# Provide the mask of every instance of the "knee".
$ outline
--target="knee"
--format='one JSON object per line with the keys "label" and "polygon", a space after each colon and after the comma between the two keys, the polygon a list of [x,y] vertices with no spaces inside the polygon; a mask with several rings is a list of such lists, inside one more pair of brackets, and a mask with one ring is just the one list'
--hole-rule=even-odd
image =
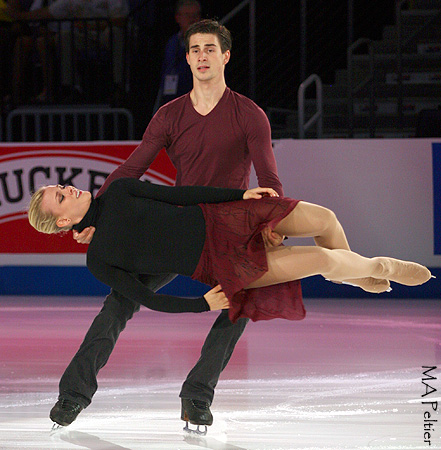
{"label": "knee", "polygon": [[336,266],[336,261],[332,250],[321,247],[316,247],[317,255],[317,259],[316,263],[320,269],[320,272],[324,275],[332,273]]}
{"label": "knee", "polygon": [[336,214],[331,210],[325,207],[320,207],[319,212],[317,215],[317,220],[318,224],[317,227],[323,232],[327,230],[331,229],[335,227],[335,225],[339,223]]}
{"label": "knee", "polygon": [[134,313],[139,310],[139,305],[131,300],[124,297],[117,292],[112,290],[105,300],[102,312],[105,311],[112,316],[116,317],[121,321],[125,321],[130,320]]}

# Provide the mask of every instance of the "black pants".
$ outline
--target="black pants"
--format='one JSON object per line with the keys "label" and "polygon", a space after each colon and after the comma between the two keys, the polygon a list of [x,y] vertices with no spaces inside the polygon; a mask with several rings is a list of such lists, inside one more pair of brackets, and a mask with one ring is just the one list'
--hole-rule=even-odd
{"label": "black pants", "polygon": [[[101,310],[91,325],[78,351],[75,355],[61,378],[59,385],[59,398],[65,398],[75,401],[85,407],[89,405],[98,387],[97,380],[97,375],[100,369],[106,364],[120,334],[135,312],[139,311],[139,305],[121,296],[114,290],[107,297]],[[202,400],[211,404],[220,374],[227,364],[238,340],[245,329],[248,319],[240,319],[236,324],[232,324],[228,318],[228,311],[224,309],[218,317],[208,335],[202,349],[200,358],[185,380],[179,397]],[[160,276],[150,276],[140,279],[151,289],[156,291],[173,279],[176,275],[162,275]]]}

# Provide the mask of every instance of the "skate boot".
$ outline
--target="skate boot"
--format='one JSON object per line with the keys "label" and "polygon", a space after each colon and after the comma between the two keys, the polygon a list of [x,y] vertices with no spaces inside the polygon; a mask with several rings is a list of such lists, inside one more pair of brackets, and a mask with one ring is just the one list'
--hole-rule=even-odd
{"label": "skate boot", "polygon": [[415,286],[420,285],[428,281],[431,277],[431,272],[426,267],[414,262],[398,260],[398,259],[383,257],[377,257],[372,259],[375,260],[379,263],[379,270],[381,273],[381,278],[385,278],[398,283],[409,286]]}
{"label": "skate boot", "polygon": [[59,399],[50,412],[50,419],[57,424],[63,426],[68,426],[76,419],[78,415],[84,408],[76,402],[66,399]]}
{"label": "skate boot", "polygon": [[[213,417],[209,407],[209,404],[206,402],[198,400],[187,399],[181,398],[181,419],[187,422],[185,428],[184,426],[184,431],[195,434],[205,436],[207,433],[207,425],[210,426],[213,422]],[[197,425],[197,429],[192,429],[188,427],[188,422],[194,425]],[[199,430],[199,426],[206,426],[204,431]]]}

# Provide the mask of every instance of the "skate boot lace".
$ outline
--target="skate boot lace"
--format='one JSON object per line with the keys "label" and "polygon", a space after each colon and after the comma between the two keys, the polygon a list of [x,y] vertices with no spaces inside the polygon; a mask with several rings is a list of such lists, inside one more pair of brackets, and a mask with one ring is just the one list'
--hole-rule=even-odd
{"label": "skate boot lace", "polygon": [[209,408],[209,407],[208,403],[200,400],[192,400],[193,405],[199,409],[208,410]]}
{"label": "skate boot lace", "polygon": [[76,411],[79,409],[81,409],[81,405],[78,404],[72,401],[66,399],[62,399],[61,402],[60,409],[64,411]]}

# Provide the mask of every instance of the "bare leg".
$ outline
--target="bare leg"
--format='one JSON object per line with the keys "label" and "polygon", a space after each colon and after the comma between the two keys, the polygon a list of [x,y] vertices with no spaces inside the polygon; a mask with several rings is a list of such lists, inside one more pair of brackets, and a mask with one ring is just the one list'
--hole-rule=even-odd
{"label": "bare leg", "polygon": [[412,286],[422,284],[430,279],[432,273],[426,268],[416,263],[403,261],[391,258],[383,257],[367,258],[348,250],[336,249],[332,250],[321,247],[307,246],[293,246],[271,248],[267,250],[268,272],[247,287],[256,288],[304,278],[319,274],[327,278],[334,279],[339,281],[357,279],[368,277],[379,278],[386,278],[399,283]]}
{"label": "bare leg", "polygon": [[348,242],[343,229],[335,214],[330,210],[324,207],[307,202],[301,201],[291,213],[287,216],[275,227],[275,231],[281,234],[294,237],[313,237],[316,244],[318,246],[330,249],[341,249],[350,250]]}
{"label": "bare leg", "polygon": [[[351,250],[342,226],[333,212],[325,207],[301,201],[291,213],[286,217],[275,227],[275,231],[283,235],[294,237],[313,237],[317,246],[329,249],[336,249]],[[360,287],[369,292],[378,293],[383,292],[389,289],[390,285],[389,281],[385,279],[378,279],[371,277],[365,277],[361,279],[347,279],[339,281],[345,281]]]}

